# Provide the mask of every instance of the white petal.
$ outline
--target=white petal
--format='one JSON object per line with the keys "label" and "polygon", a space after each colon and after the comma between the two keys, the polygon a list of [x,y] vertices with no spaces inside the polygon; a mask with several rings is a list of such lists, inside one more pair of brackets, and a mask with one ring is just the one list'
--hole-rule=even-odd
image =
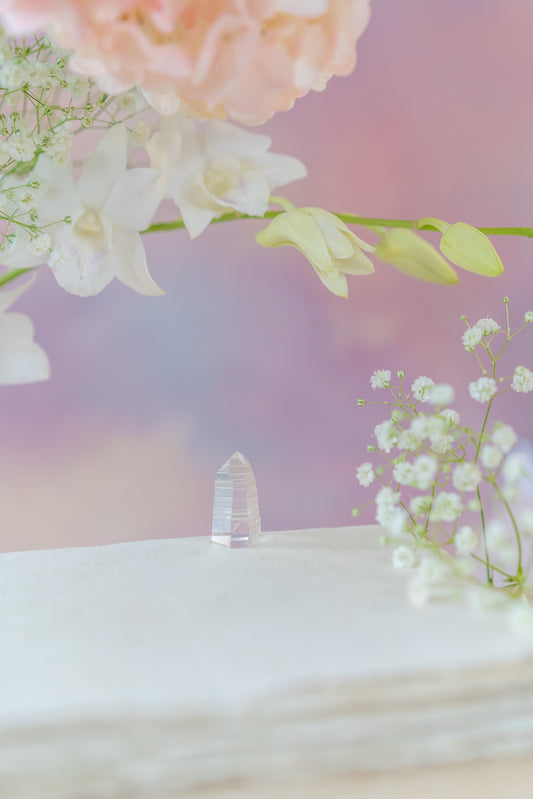
{"label": "white petal", "polygon": [[144,248],[141,237],[138,233],[115,226],[113,230],[113,246],[116,256],[116,277],[127,286],[142,294],[150,296],[159,296],[165,293],[156,283],[151,276],[148,270]]}
{"label": "white petal", "polygon": [[38,163],[32,175],[43,182],[43,187],[37,195],[40,218],[48,220],[56,221],[69,215],[74,218],[83,211],[83,205],[80,200],[76,187],[72,163],[60,168],[54,165],[48,156],[41,155]]}
{"label": "white petal", "polygon": [[143,230],[149,226],[157,209],[163,198],[165,189],[165,180],[163,175],[156,170],[146,167],[127,170],[120,175],[114,184],[102,210],[102,215],[106,216],[115,224],[132,231],[138,231]]}
{"label": "white petal", "polygon": [[179,209],[182,215],[183,221],[191,239],[193,239],[202,233],[208,226],[212,220],[216,216],[216,212],[211,209],[186,203],[182,201],[179,205]]}
{"label": "white petal", "polygon": [[34,330],[32,322],[27,315],[19,313],[8,313],[0,316],[0,384],[10,385],[37,382],[48,379],[50,375],[50,366],[46,353],[33,339]]}
{"label": "white petal", "polygon": [[308,176],[307,169],[303,163],[298,159],[289,155],[267,153],[261,166],[261,170],[269,184],[271,189]]}
{"label": "white petal", "polygon": [[120,124],[109,129],[103,137],[94,152],[85,159],[82,169],[82,174],[77,184],[77,189],[80,197],[86,207],[97,210],[102,207],[114,183],[121,173],[125,171],[127,163],[127,132],[124,125]]}
{"label": "white petal", "polygon": [[87,247],[80,247],[74,235],[70,238],[64,238],[61,243],[66,247],[68,255],[64,263],[57,266],[51,266],[54,275],[59,285],[70,293],[80,296],[93,296],[103,290],[111,281],[115,275],[116,261],[115,254],[110,250],[100,250]]}

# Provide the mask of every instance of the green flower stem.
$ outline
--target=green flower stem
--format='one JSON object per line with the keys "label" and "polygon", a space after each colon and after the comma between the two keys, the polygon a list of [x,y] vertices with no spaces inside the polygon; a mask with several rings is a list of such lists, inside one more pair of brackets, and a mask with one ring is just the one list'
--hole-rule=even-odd
{"label": "green flower stem", "polygon": [[[389,218],[365,217],[347,213],[334,213],[343,223],[372,227],[379,227],[436,230],[432,225],[426,225],[419,228],[417,220],[409,220]],[[515,227],[478,227],[477,229],[488,235],[521,236],[533,239],[533,227],[513,226]],[[251,216],[235,212],[230,212],[212,220],[211,224],[215,223],[245,219],[258,219],[265,218],[270,219],[279,215],[283,211],[267,211],[263,217]],[[143,233],[174,230],[185,228],[182,218],[174,221],[155,223],[146,229]]]}
{"label": "green flower stem", "polygon": [[7,272],[0,276],[0,288],[12,281],[21,275],[29,272],[33,271],[33,268],[21,268],[17,269],[13,269]]}
{"label": "green flower stem", "polygon": [[[491,564],[487,559],[486,561],[474,554],[471,554],[471,558],[472,557],[479,562],[487,566],[487,569],[491,569],[501,574],[510,580],[514,579],[513,577],[503,570]],[[492,580],[491,583],[492,585]]]}

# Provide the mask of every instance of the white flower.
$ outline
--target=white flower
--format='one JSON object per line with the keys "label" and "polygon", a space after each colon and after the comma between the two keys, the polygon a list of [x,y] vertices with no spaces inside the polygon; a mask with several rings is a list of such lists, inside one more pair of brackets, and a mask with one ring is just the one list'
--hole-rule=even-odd
{"label": "white flower", "polygon": [[444,406],[454,401],[455,391],[452,385],[446,384],[436,384],[429,397],[429,401],[434,405],[439,406]]}
{"label": "white flower", "polygon": [[164,172],[166,179],[166,196],[174,200],[180,211],[191,238],[198,236],[212,220],[231,209],[251,216],[263,216],[267,210],[272,189],[303,177],[307,174],[305,166],[298,159],[285,155],[268,153],[272,140],[267,136],[243,130],[234,125],[216,120],[190,120],[180,113],[161,117],[159,128],[146,145],[151,161],[151,166]]}
{"label": "white flower", "polygon": [[409,508],[414,517],[418,517],[426,514],[430,509],[432,500],[431,495],[426,495],[424,496],[416,496],[411,499],[410,503]]}
{"label": "white flower", "polygon": [[453,443],[453,439],[451,435],[439,433],[435,435],[430,436],[431,450],[437,454],[444,454],[451,447]]}
{"label": "white flower", "polygon": [[404,430],[399,434],[397,444],[398,449],[402,450],[415,451],[421,446],[421,442],[411,429],[406,429],[408,430]]}
{"label": "white flower", "polygon": [[375,478],[375,474],[373,469],[373,465],[369,462],[365,462],[358,467],[357,472],[357,479],[361,486],[368,487],[373,482]]}
{"label": "white flower", "polygon": [[498,446],[488,445],[484,445],[480,453],[481,461],[486,468],[492,470],[497,469],[503,458],[503,452]]}
{"label": "white flower", "polygon": [[414,478],[415,484],[420,489],[425,490],[429,488],[433,482],[438,468],[438,464],[435,458],[430,455],[420,455],[413,463]]}
{"label": "white flower", "polygon": [[23,285],[10,290],[2,289],[0,293],[0,384],[9,385],[31,383],[48,379],[50,375],[50,366],[47,356],[40,346],[33,340],[34,330],[32,322],[27,315],[16,312],[6,312],[11,305],[34,280],[30,280]]}
{"label": "white flower", "polygon": [[492,397],[496,393],[497,385],[494,379],[486,377],[481,377],[469,384],[469,392],[471,397],[475,400],[481,403],[487,403]]}
{"label": "white flower", "polygon": [[47,233],[41,234],[32,239],[30,243],[30,248],[35,254],[39,256],[50,250],[51,246],[51,238]]}
{"label": "white flower", "polygon": [[451,428],[458,426],[460,423],[460,414],[456,410],[452,409],[445,409],[440,411],[440,416],[446,421],[447,425]]}
{"label": "white flower", "polygon": [[392,554],[393,567],[399,570],[412,568],[416,562],[416,553],[412,548],[405,545],[401,545],[394,550]]}
{"label": "white flower", "polygon": [[164,186],[160,174],[151,168],[126,169],[127,133],[124,125],[118,125],[107,131],[94,152],[85,159],[79,181],[75,184],[72,167],[55,169],[48,158],[41,157],[36,174],[44,179],[44,193],[39,202],[40,220],[46,215],[52,222],[70,215],[73,224],[59,224],[49,228],[53,239],[52,254],[48,262],[59,284],[71,293],[86,296],[97,294],[116,277],[131,288],[145,295],[160,295],[162,291],[149,275],[144,249],[139,232],[148,226],[162,198]]}
{"label": "white flower", "polygon": [[494,427],[491,436],[492,442],[505,453],[508,453],[517,442],[517,435],[511,426],[497,422]]}
{"label": "white flower", "polygon": [[373,247],[354,234],[336,215],[317,207],[295,208],[287,200],[276,199],[286,210],[273,219],[265,230],[260,231],[256,236],[256,242],[265,247],[294,246],[307,258],[321,281],[330,291],[338,296],[348,297],[348,285],[346,275],[363,275],[372,273],[374,269],[373,264],[363,251],[373,251]]}
{"label": "white flower", "polygon": [[385,421],[375,426],[374,433],[377,439],[378,448],[385,453],[389,453],[392,447],[396,445],[398,441],[398,434],[396,426],[389,420],[385,420]]}
{"label": "white flower", "polygon": [[514,372],[511,388],[516,392],[523,393],[527,393],[533,390],[533,372],[524,366],[517,366]]}
{"label": "white flower", "polygon": [[397,503],[400,495],[391,488],[385,485],[377,494],[375,498],[376,509],[376,513],[375,517],[377,522],[390,532],[392,532],[391,527],[397,527],[399,519],[396,513],[397,507]]}
{"label": "white flower", "polygon": [[416,400],[423,402],[429,401],[432,392],[435,386],[434,382],[431,378],[420,376],[412,383],[411,389]]}
{"label": "white flower", "polygon": [[525,323],[533,323],[533,311],[527,311],[524,316]]}
{"label": "white flower", "polygon": [[370,384],[373,389],[380,388],[387,388],[390,383],[391,379],[391,372],[388,370],[384,370],[382,369],[374,371],[374,372],[370,378]]}
{"label": "white flower", "polygon": [[406,461],[401,461],[394,466],[393,471],[393,478],[401,485],[411,485],[413,478],[413,465]]}
{"label": "white flower", "polygon": [[459,516],[463,508],[460,496],[457,493],[443,491],[436,497],[432,511],[432,519],[443,521],[455,521]]}
{"label": "white flower", "polygon": [[479,329],[484,336],[488,336],[493,334],[501,330],[500,326],[494,319],[487,317],[485,318],[479,319],[475,326],[478,330]]}
{"label": "white flower", "polygon": [[397,507],[393,509],[387,508],[387,511],[383,510],[383,513],[387,518],[379,522],[393,538],[398,538],[404,533],[407,519],[407,515],[403,509]]}
{"label": "white flower", "polygon": [[455,535],[454,542],[457,553],[461,555],[467,555],[472,553],[476,548],[478,541],[478,536],[470,525],[462,525]]}
{"label": "white flower", "polygon": [[474,491],[478,486],[482,478],[482,474],[480,469],[475,463],[464,462],[459,464],[454,468],[452,479],[454,487],[460,491]]}
{"label": "white flower", "polygon": [[502,471],[504,479],[507,484],[512,484],[517,482],[527,474],[526,461],[525,457],[523,453],[516,453],[508,455],[503,465]]}
{"label": "white flower", "polygon": [[468,329],[463,333],[462,337],[462,341],[464,346],[467,351],[471,351],[481,342],[482,338],[482,332],[477,327],[473,327]]}

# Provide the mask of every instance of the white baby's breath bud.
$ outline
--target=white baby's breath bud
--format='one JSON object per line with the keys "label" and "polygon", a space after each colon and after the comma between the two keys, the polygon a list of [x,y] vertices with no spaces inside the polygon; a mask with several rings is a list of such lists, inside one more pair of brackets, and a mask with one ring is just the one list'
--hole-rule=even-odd
{"label": "white baby's breath bud", "polygon": [[421,415],[416,417],[411,421],[410,428],[411,432],[421,441],[430,435],[432,429],[430,417],[425,415]]}
{"label": "white baby's breath bud", "polygon": [[373,465],[369,462],[365,462],[359,466],[356,473],[359,484],[364,487],[368,487],[373,482],[375,478],[375,474],[373,469]]}
{"label": "white baby's breath bud", "polygon": [[386,453],[390,452],[393,446],[397,445],[398,439],[398,433],[396,427],[389,419],[377,425],[374,429],[374,433],[377,439],[379,449]]}
{"label": "white baby's breath bud", "polygon": [[509,425],[500,423],[496,423],[491,434],[491,438],[494,445],[500,448],[504,453],[508,453],[517,442],[517,436],[513,428]]}
{"label": "white baby's breath bud", "polygon": [[431,449],[434,453],[442,455],[446,453],[450,449],[453,444],[453,440],[452,436],[448,434],[438,433],[438,434],[430,436]]}
{"label": "white baby's breath bud", "polygon": [[412,568],[416,563],[416,553],[412,548],[405,545],[401,545],[394,550],[392,554],[392,560],[394,568],[401,570]]}
{"label": "white baby's breath bud", "polygon": [[503,458],[503,452],[499,447],[491,445],[484,445],[480,453],[481,460],[483,464],[487,469],[494,470],[498,468]]}
{"label": "white baby's breath bud", "polygon": [[414,435],[413,430],[407,429],[402,431],[399,435],[398,439],[397,444],[398,449],[403,450],[414,451],[418,449],[421,445],[420,440]]}
{"label": "white baby's breath bud", "polygon": [[495,394],[497,389],[497,385],[494,379],[486,377],[481,377],[469,384],[469,392],[471,397],[475,400],[483,404],[488,402]]}
{"label": "white baby's breath bud", "polygon": [[521,453],[515,453],[508,455],[503,465],[502,470],[504,481],[508,484],[514,484],[527,474],[525,456]]}
{"label": "white baby's breath bud", "polygon": [[419,517],[426,514],[430,509],[432,501],[431,495],[427,495],[423,496],[416,496],[411,499],[410,503],[409,508],[414,517]]}
{"label": "white baby's breath bud", "polygon": [[474,491],[478,486],[482,478],[482,474],[477,464],[466,462],[458,464],[454,469],[452,479],[454,487],[459,491]]}
{"label": "white baby's breath bud", "polygon": [[463,508],[461,499],[459,495],[453,492],[442,491],[436,498],[433,507],[433,517],[435,520],[446,521],[455,521],[459,516]]}
{"label": "white baby's breath bud", "polygon": [[430,378],[424,376],[420,376],[412,383],[411,390],[416,400],[423,402],[429,401],[433,390],[435,387],[434,381]]}
{"label": "white baby's breath bud", "polygon": [[427,490],[432,484],[437,472],[438,466],[437,460],[430,455],[421,455],[413,462],[413,469],[414,485],[422,490]]}
{"label": "white baby's breath bud", "polygon": [[401,461],[395,465],[393,469],[393,479],[401,485],[411,485],[413,478],[413,465],[406,461]]}
{"label": "white baby's breath bud", "polygon": [[7,143],[8,149],[11,156],[14,160],[21,162],[27,162],[34,158],[35,150],[35,146],[31,137],[26,134],[14,134],[9,139]]}
{"label": "white baby's breath bud", "polygon": [[471,498],[468,502],[466,506],[469,511],[474,512],[479,512],[480,510],[480,503],[477,497],[473,498]]}
{"label": "white baby's breath bud", "polygon": [[86,78],[76,75],[71,75],[67,77],[68,89],[73,98],[80,99],[89,93],[91,86],[91,82]]}
{"label": "white baby's breath bud", "polygon": [[47,234],[40,234],[31,240],[30,245],[29,245],[32,252],[39,256],[43,254],[48,251],[51,247],[51,237]]}
{"label": "white baby's breath bud", "polygon": [[68,259],[68,252],[66,247],[62,243],[52,249],[50,256],[47,262],[52,269],[58,269],[65,265]]}
{"label": "white baby's breath bud", "polygon": [[533,323],[533,311],[527,311],[524,316],[524,319],[525,323]]}
{"label": "white baby's breath bud", "polygon": [[482,340],[482,335],[481,331],[476,327],[472,327],[465,331],[462,336],[462,340],[464,347],[467,351],[472,351],[474,347],[480,344]]}
{"label": "white baby's breath bud", "polygon": [[31,67],[29,63],[25,61],[20,61],[13,59],[5,64],[0,72],[0,87],[12,91],[18,90],[28,85],[30,81]]}
{"label": "white baby's breath bud", "polygon": [[475,327],[479,329],[484,336],[492,335],[500,331],[501,329],[500,325],[494,320],[491,318],[487,317],[485,318],[479,319],[475,326]]}
{"label": "white baby's breath bud", "polygon": [[445,409],[440,411],[440,415],[446,422],[449,428],[454,428],[460,424],[460,414],[456,410],[452,409]]}
{"label": "white baby's breath bud", "polygon": [[454,401],[455,393],[453,386],[446,384],[437,384],[431,392],[429,400],[433,405],[440,406],[444,406]]}
{"label": "white baby's breath bud", "polygon": [[472,553],[476,548],[478,541],[478,536],[470,525],[462,525],[455,535],[454,542],[457,553],[461,555],[467,555]]}
{"label": "white baby's breath bud", "polygon": [[524,366],[517,366],[514,372],[511,388],[516,392],[521,393],[528,393],[533,390],[533,372]]}
{"label": "white baby's breath bud", "polygon": [[372,389],[382,388],[386,388],[390,385],[391,377],[391,372],[388,370],[384,370],[382,369],[374,371],[370,378],[370,382]]}

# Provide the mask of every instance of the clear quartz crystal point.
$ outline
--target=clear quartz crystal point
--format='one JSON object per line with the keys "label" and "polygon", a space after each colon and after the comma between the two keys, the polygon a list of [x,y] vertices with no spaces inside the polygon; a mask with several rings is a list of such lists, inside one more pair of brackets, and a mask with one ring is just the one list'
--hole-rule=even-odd
{"label": "clear quartz crystal point", "polygon": [[239,452],[235,452],[224,464],[216,474],[215,484],[212,533],[212,541],[230,547],[244,547],[250,545],[260,535],[260,521],[256,482],[252,469],[247,459]]}

